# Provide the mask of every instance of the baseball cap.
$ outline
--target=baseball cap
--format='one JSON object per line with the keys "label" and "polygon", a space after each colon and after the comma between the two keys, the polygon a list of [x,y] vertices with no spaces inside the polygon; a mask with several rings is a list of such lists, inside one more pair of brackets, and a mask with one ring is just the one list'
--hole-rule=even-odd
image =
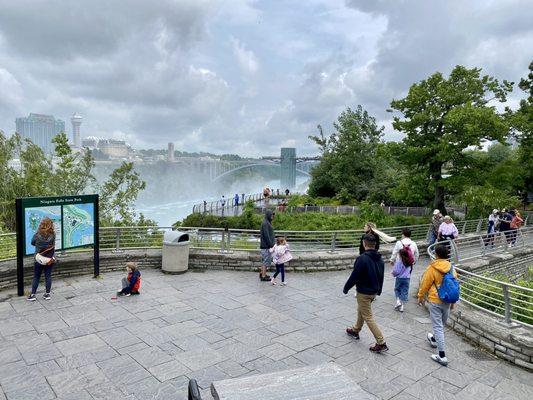
{"label": "baseball cap", "polygon": [[433,215],[436,215],[440,213],[440,210],[436,209],[433,211]]}
{"label": "baseball cap", "polygon": [[500,211],[497,209],[493,209],[493,213],[497,213]]}

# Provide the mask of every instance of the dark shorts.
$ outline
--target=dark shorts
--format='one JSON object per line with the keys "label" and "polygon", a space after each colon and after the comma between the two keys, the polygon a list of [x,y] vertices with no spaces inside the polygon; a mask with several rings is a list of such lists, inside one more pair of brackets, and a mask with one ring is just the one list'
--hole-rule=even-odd
{"label": "dark shorts", "polygon": [[269,249],[261,249],[261,255],[262,265],[269,267],[272,263],[272,257]]}

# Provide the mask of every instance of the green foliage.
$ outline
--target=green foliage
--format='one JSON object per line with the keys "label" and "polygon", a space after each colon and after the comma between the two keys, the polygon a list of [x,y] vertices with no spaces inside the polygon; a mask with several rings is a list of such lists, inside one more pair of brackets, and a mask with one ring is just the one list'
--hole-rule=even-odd
{"label": "green foliage", "polygon": [[336,197],[343,203],[347,203],[352,199],[361,200],[366,198],[371,191],[377,167],[376,153],[384,128],[377,126],[375,118],[370,115],[359,105],[355,110],[348,108],[342,112],[334,124],[335,132],[328,137],[325,136],[321,126],[318,126],[319,136],[309,136],[319,147],[322,154],[322,158],[318,166],[311,171],[312,180],[309,187],[309,194],[313,196]]}
{"label": "green foliage", "polygon": [[[379,227],[394,226],[402,226],[428,223],[427,217],[400,216],[388,216],[383,214],[383,211],[374,209],[374,206],[368,205],[361,215],[333,215],[321,213],[297,213],[293,214],[281,212],[277,212],[273,221],[274,228],[278,230],[312,231],[323,230],[339,230],[362,229],[365,223],[369,221],[376,222]],[[179,225],[189,227],[205,227],[239,229],[260,229],[264,215],[256,214],[247,217],[242,216],[221,217],[196,213],[190,215],[182,221]]]}
{"label": "green foliage", "polygon": [[[146,183],[142,181],[138,173],[134,170],[134,166],[132,162],[123,162],[120,167],[114,170],[107,181],[98,189],[101,196],[100,207],[100,215],[103,224],[112,225],[132,225],[136,224],[136,215],[134,207],[139,192],[145,189]],[[141,222],[145,222],[144,218],[141,214]]]}
{"label": "green foliage", "polygon": [[444,203],[446,192],[446,187],[443,177],[443,168],[446,163],[460,163],[464,157],[464,150],[472,146],[480,146],[483,140],[498,140],[503,142],[508,132],[508,126],[504,118],[498,112],[494,106],[488,105],[492,99],[505,103],[507,94],[512,90],[512,83],[505,81],[501,84],[494,78],[486,75],[481,77],[479,68],[468,69],[462,66],[456,66],[447,79],[437,72],[421,82],[412,85],[406,98],[391,101],[391,108],[400,112],[403,117],[395,116],[393,120],[393,128],[406,135],[404,140],[405,148],[402,159],[408,169],[413,168],[431,178],[434,193],[433,206],[445,211]]}
{"label": "green foliage", "polygon": [[[488,310],[500,314],[503,318],[504,314],[503,304],[504,304],[502,289],[495,284],[475,279],[470,279],[461,285],[461,296],[465,299]],[[512,293],[513,299],[511,312],[512,318],[533,325],[533,306],[528,291],[517,289],[512,289]],[[531,269],[528,277],[513,283],[516,285],[525,288],[533,289],[533,281],[530,279],[531,275]],[[510,279],[502,273],[497,275],[488,277],[498,281],[510,283]]]}
{"label": "green foliage", "polygon": [[[23,140],[16,134],[8,138],[0,130],[0,180],[2,187],[0,194],[0,231],[13,232],[15,228],[15,198],[72,195],[98,191],[92,171],[95,163],[89,151],[85,150],[78,153],[73,152],[64,133],[57,136],[53,139],[57,161],[53,167],[51,158],[46,156],[40,148],[28,140]],[[111,174],[107,182],[103,184],[100,190],[101,218],[101,225],[116,224],[125,224],[152,225],[156,222],[146,220],[142,215],[136,221],[133,206],[139,192],[145,188],[145,184],[134,170],[132,164],[125,163]],[[16,155],[20,161],[20,167],[11,163]]]}
{"label": "green foliage", "polygon": [[489,184],[481,186],[472,186],[466,187],[462,193],[456,197],[458,203],[467,205],[467,219],[472,219],[485,217],[489,215],[495,207],[499,209],[519,206],[520,202],[518,197],[509,195],[505,192],[498,188],[496,188]]}

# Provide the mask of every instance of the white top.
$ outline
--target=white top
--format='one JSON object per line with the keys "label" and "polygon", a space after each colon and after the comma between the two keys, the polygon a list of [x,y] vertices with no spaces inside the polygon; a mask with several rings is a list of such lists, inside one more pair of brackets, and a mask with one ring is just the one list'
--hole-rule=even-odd
{"label": "white top", "polygon": [[392,252],[392,254],[390,260],[391,262],[395,262],[396,260],[399,256],[399,251],[405,246],[409,246],[413,254],[415,265],[419,258],[419,251],[417,246],[416,243],[409,238],[403,238],[397,242]]}

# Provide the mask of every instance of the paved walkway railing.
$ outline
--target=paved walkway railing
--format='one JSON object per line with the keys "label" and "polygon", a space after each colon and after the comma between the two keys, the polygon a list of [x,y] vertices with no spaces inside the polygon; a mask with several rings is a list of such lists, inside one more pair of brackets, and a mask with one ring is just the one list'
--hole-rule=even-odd
{"label": "paved walkway railing", "polygon": [[262,193],[250,194],[249,195],[245,194],[243,203],[242,194],[239,193],[239,204],[236,204],[234,197],[229,196],[225,199],[223,207],[221,200],[213,201],[194,205],[193,208],[192,213],[207,213],[209,214],[221,212],[223,210],[228,211],[242,204],[247,201],[252,200],[253,202],[262,201],[264,197]]}
{"label": "paved walkway railing", "polygon": [[[511,326],[517,323],[533,327],[533,289],[494,279],[487,276],[477,274],[455,267],[461,284],[461,301],[503,319],[505,324]],[[491,235],[479,235],[453,240],[448,240],[441,242],[447,246],[450,252],[450,260],[456,265],[460,265],[466,261],[482,257],[486,255],[505,252],[512,248],[531,248],[533,244],[533,227],[528,227],[517,230],[509,231],[505,234],[501,232]],[[431,258],[435,259],[435,247],[440,243],[436,243],[428,247],[428,253]]]}
{"label": "paved walkway railing", "polygon": [[[354,249],[358,247],[360,238],[364,232],[361,228],[356,230],[298,231],[276,231],[277,235],[286,237],[293,251],[333,251],[345,249]],[[260,231],[254,230],[187,227],[179,227],[180,230],[186,231],[191,235],[191,247],[215,249],[223,251],[259,249]],[[140,227],[100,227],[100,249],[107,250],[122,251],[129,248],[158,248],[162,246],[164,232],[172,229],[172,227],[148,226]],[[480,247],[480,235],[470,236],[485,230],[485,219],[458,222],[457,225],[462,235],[470,235],[455,242],[460,243],[463,257],[475,257],[497,251],[502,247],[501,237],[497,235],[493,246]],[[0,235],[0,260],[16,258],[16,237],[14,233]],[[426,240],[430,224],[408,226],[411,230],[413,240],[422,241]],[[399,238],[401,234],[402,226],[381,228],[384,233]],[[517,239],[518,244],[522,242],[524,227]],[[82,249],[72,251],[87,251]]]}

